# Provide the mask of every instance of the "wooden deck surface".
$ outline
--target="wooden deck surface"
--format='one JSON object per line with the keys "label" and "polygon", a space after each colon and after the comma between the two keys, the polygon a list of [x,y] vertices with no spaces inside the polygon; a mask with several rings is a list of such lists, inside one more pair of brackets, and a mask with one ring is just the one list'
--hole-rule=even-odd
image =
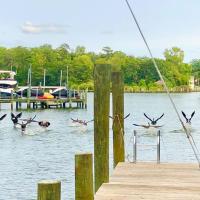
{"label": "wooden deck surface", "polygon": [[95,195],[95,200],[136,200],[140,199],[147,200],[200,200],[200,170],[196,164],[166,164],[144,163],[139,163],[135,164],[131,163],[119,163],[110,178],[110,182],[102,185]]}

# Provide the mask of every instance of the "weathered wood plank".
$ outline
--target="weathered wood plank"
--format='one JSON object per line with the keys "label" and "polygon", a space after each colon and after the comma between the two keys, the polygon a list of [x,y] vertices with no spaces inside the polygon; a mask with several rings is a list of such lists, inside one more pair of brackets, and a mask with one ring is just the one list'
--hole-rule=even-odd
{"label": "weathered wood plank", "polygon": [[133,164],[127,163],[119,163],[110,178],[110,182],[102,185],[95,195],[95,200],[117,200],[121,199],[126,200],[136,200],[140,199],[151,200],[162,200],[166,199],[181,200],[195,200],[200,199],[200,171],[197,164],[166,164],[144,163]]}

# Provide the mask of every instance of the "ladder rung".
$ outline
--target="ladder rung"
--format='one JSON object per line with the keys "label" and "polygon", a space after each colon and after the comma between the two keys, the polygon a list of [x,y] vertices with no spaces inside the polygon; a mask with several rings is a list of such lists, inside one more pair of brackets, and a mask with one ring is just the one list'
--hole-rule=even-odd
{"label": "ladder rung", "polygon": [[146,147],[150,146],[148,147],[154,146],[158,146],[156,145],[147,145],[143,144],[145,145],[141,144],[136,146],[141,146],[145,147],[148,146]]}
{"label": "ladder rung", "polygon": [[[139,162],[155,162],[156,164],[157,160],[147,160],[149,161],[143,160],[137,160],[136,163]],[[136,162],[132,162],[130,163],[134,163]]]}

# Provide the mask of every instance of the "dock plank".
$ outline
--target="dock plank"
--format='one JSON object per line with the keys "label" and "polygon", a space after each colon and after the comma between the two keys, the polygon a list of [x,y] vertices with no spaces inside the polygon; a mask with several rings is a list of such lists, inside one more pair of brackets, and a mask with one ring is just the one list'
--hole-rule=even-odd
{"label": "dock plank", "polygon": [[195,200],[200,199],[200,171],[197,164],[171,164],[139,163],[135,164],[129,163],[119,163],[115,170],[110,178],[110,182],[102,185],[95,195],[95,200],[136,200],[140,199],[149,200],[162,200],[166,199],[181,200]]}

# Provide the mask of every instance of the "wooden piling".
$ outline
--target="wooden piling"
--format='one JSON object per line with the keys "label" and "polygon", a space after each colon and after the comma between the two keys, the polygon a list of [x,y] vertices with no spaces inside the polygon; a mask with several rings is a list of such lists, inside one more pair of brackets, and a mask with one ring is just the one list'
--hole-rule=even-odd
{"label": "wooden piling", "polygon": [[113,115],[113,162],[114,168],[120,162],[124,162],[125,160],[124,140],[124,85],[123,76],[122,72],[112,72],[112,95]]}
{"label": "wooden piling", "polygon": [[19,107],[21,110],[22,104],[19,100]]}
{"label": "wooden piling", "polygon": [[27,109],[30,109],[31,108],[30,99],[27,99]]}
{"label": "wooden piling", "polygon": [[94,199],[93,182],[93,165],[92,154],[90,153],[86,153],[88,154],[76,154],[75,157],[75,200],[92,200]]}
{"label": "wooden piling", "polygon": [[69,108],[72,108],[72,101],[70,97],[69,102]]}
{"label": "wooden piling", "polygon": [[110,105],[109,107],[110,101],[110,83],[111,69],[110,65],[106,64],[99,64],[95,66],[94,73],[94,158],[95,180],[95,191],[97,191],[102,184],[103,183],[105,183],[109,181],[109,113]]}
{"label": "wooden piling", "polygon": [[19,103],[20,102],[16,101],[16,110],[20,109],[19,108]]}
{"label": "wooden piling", "polygon": [[85,105],[84,108],[87,109],[87,95],[88,89],[86,89],[85,93],[85,97],[84,101]]}
{"label": "wooden piling", "polygon": [[13,91],[11,91],[11,111],[13,111]]}
{"label": "wooden piling", "polygon": [[13,111],[13,101],[11,101],[11,111]]}
{"label": "wooden piling", "polygon": [[33,103],[33,109],[35,109],[36,108],[35,103],[34,101]]}
{"label": "wooden piling", "polygon": [[42,181],[38,183],[38,195],[37,200],[60,200],[61,198],[61,183],[60,181],[48,180],[50,181],[44,180],[46,181]]}

